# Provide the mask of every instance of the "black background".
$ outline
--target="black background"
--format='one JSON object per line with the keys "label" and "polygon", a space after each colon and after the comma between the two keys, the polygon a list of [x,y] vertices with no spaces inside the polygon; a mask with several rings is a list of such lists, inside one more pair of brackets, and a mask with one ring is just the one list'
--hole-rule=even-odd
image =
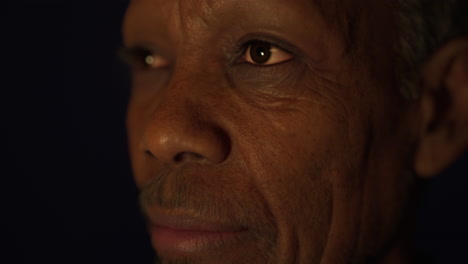
{"label": "black background", "polygon": [[[152,263],[153,254],[137,205],[137,192],[132,180],[126,149],[124,116],[128,95],[129,79],[124,68],[116,58],[116,52],[121,44],[120,28],[127,1],[121,0],[87,0],[77,1],[17,0],[1,4],[1,83],[1,124],[4,132],[2,148],[5,162],[1,180],[1,198],[2,248],[0,256],[0,263]],[[453,167],[431,181],[424,195],[424,200],[418,214],[417,246],[424,252],[434,257],[438,263],[467,263],[464,252],[468,245],[468,215],[467,211],[468,158],[466,153]]]}

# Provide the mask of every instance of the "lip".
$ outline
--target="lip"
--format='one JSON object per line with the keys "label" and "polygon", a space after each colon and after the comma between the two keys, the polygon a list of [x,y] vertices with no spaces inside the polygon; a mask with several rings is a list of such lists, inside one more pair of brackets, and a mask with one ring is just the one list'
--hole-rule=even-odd
{"label": "lip", "polygon": [[170,215],[152,212],[150,216],[150,231],[153,248],[160,254],[168,254],[180,256],[186,256],[212,250],[218,250],[223,247],[239,242],[243,236],[247,233],[247,229],[243,227],[224,223],[220,221],[203,219],[187,214]]}

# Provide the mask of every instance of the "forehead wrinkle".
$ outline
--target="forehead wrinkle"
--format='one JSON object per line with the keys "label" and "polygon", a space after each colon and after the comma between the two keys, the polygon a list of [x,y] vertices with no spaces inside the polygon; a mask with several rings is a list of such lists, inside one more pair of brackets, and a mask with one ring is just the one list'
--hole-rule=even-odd
{"label": "forehead wrinkle", "polygon": [[[129,7],[130,6],[136,6],[148,19],[142,19],[147,27],[150,28],[152,23],[158,23],[159,25],[161,36],[167,36],[172,44],[173,45],[183,44],[186,46],[189,41],[191,45],[195,44],[194,39],[199,38],[202,33],[207,31],[209,23],[214,24],[208,19],[213,16],[214,10],[215,9],[213,4],[218,2],[215,0],[131,0]],[[148,13],[151,11],[149,10],[158,10],[157,14]]]}
{"label": "forehead wrinkle", "polygon": [[[177,0],[179,24],[179,28],[177,28],[180,33],[183,33],[183,37],[184,41],[188,41],[192,40],[201,34],[209,31],[208,29],[213,26],[216,26],[219,20],[220,9],[230,0],[194,0],[190,1],[186,0]],[[196,35],[192,34],[195,32],[198,34]]]}

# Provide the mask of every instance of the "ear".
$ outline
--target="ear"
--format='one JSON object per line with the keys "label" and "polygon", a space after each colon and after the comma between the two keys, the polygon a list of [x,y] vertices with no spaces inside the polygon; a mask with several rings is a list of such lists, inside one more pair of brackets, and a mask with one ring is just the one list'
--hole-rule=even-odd
{"label": "ear", "polygon": [[452,41],[436,52],[423,68],[421,74],[421,86],[422,92],[420,100],[421,128],[420,126],[419,144],[416,152],[414,168],[417,174],[424,177],[434,176],[452,164],[468,147],[468,39],[458,39]]}

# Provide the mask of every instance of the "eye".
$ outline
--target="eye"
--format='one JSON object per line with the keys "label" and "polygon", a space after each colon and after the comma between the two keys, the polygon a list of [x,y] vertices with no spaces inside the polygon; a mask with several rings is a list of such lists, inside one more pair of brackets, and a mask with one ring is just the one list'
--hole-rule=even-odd
{"label": "eye", "polygon": [[157,69],[162,68],[168,65],[169,64],[167,60],[166,60],[160,56],[155,55],[151,54],[149,54],[145,56],[143,61],[146,68]]}
{"label": "eye", "polygon": [[158,69],[163,68],[169,65],[169,61],[161,56],[155,54],[150,50],[145,48],[138,47],[134,48],[125,48],[121,50],[119,55],[122,60],[126,63],[132,66],[137,68],[146,70],[151,69]]}
{"label": "eye", "polygon": [[254,40],[249,43],[246,49],[243,57],[246,62],[257,65],[272,65],[287,61],[293,58],[293,55],[274,45],[268,42],[264,41]]}

